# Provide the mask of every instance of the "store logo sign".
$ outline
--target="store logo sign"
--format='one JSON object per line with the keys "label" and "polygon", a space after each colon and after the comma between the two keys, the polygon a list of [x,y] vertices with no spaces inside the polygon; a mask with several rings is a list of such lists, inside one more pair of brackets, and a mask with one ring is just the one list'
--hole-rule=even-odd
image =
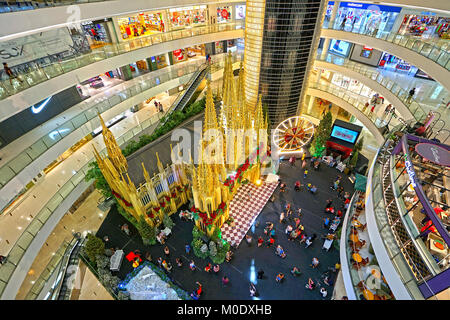
{"label": "store logo sign", "polygon": [[33,105],[31,108],[32,113],[37,114],[41,112],[45,107],[51,99],[52,97],[52,96],[48,98],[37,107]]}
{"label": "store logo sign", "polygon": [[355,7],[363,7],[363,4],[355,3],[349,3],[348,6]]}

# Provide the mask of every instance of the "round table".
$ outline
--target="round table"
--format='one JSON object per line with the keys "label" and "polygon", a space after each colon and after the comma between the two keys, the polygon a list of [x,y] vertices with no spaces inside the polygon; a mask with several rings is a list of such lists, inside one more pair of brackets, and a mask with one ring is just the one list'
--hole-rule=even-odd
{"label": "round table", "polygon": [[379,279],[381,278],[381,274],[379,270],[375,269],[372,269],[371,273],[375,278]]}
{"label": "round table", "polygon": [[362,257],[357,253],[353,253],[352,256],[352,257],[356,262],[360,263],[362,261]]}

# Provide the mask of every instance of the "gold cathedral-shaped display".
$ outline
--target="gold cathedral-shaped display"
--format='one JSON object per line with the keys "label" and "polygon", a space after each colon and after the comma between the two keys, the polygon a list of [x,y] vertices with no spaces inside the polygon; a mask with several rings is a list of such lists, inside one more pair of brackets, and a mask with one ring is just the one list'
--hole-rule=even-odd
{"label": "gold cathedral-shaped display", "polygon": [[[137,188],[128,175],[128,163],[114,137],[99,115],[103,130],[102,132],[108,156],[103,158],[94,147],[94,152],[98,165],[120,206],[138,220],[142,218],[152,227],[157,227],[161,224],[164,214],[173,214],[183,204],[193,198],[194,205],[191,209],[196,227],[210,237],[216,229],[220,229],[229,217],[229,206],[240,185],[244,183],[257,183],[261,174],[261,164],[258,154],[265,154],[267,150],[267,132],[268,122],[263,113],[261,97],[255,109],[245,103],[244,69],[241,62],[239,74],[236,80],[233,74],[233,67],[231,51],[225,59],[223,82],[222,104],[219,117],[217,117],[210,81],[207,80],[205,113],[202,132],[198,149],[198,157],[196,167],[191,158],[190,163],[171,164],[164,168],[156,152],[158,173],[150,177],[143,163],[142,168],[145,182]],[[175,155],[171,149],[173,160]]]}

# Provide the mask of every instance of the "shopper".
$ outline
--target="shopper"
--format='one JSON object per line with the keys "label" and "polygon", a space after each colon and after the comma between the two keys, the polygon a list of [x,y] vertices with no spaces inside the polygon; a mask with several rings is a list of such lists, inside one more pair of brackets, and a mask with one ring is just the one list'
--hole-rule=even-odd
{"label": "shopper", "polygon": [[189,266],[191,270],[191,271],[195,271],[196,267],[196,266],[193,260],[192,259],[189,265]]}
{"label": "shopper", "polygon": [[415,92],[416,88],[415,87],[409,91],[408,102],[409,103],[411,103],[412,98],[413,99]]}
{"label": "shopper", "polygon": [[227,286],[229,283],[229,278],[225,276],[223,276],[222,280],[222,284],[223,286]]}
{"label": "shopper", "polygon": [[250,284],[249,288],[250,292],[250,296],[255,297],[257,296],[257,292],[256,287],[251,281]]}
{"label": "shopper", "polygon": [[277,282],[279,283],[283,281],[284,277],[284,274],[283,273],[279,273],[276,277],[275,281],[276,279],[276,283]]}
{"label": "shopper", "polygon": [[170,254],[170,250],[167,245],[166,247],[165,245],[164,250],[164,252],[166,256],[169,256]]}
{"label": "shopper", "polygon": [[214,273],[216,274],[220,271],[220,267],[218,264],[214,266],[213,269]]}
{"label": "shopper", "polygon": [[304,179],[308,178],[307,177],[308,171],[307,169],[305,170],[304,171]]}
{"label": "shopper", "polygon": [[183,265],[181,258],[177,257],[179,258],[176,258],[176,262],[177,266],[181,268]]}
{"label": "shopper", "polygon": [[312,264],[310,265],[312,268],[316,268],[319,264],[320,263],[318,259],[315,257],[312,259]]}
{"label": "shopper", "polygon": [[341,23],[340,27],[341,31],[343,29],[345,29],[346,21],[347,21],[347,17],[345,16]]}
{"label": "shopper", "polygon": [[321,293],[323,298],[325,298],[327,295],[327,291],[323,286],[320,290],[320,294]]}
{"label": "shopper", "polygon": [[259,271],[257,273],[257,279],[263,279],[264,273],[265,272],[261,269],[259,269]]}
{"label": "shopper", "polygon": [[13,72],[9,67],[5,61],[3,64],[3,65],[5,73],[9,76],[9,80],[11,85],[12,85],[12,79],[16,79],[23,83],[23,81],[16,75]]}
{"label": "shopper", "polygon": [[190,254],[191,248],[189,244],[186,244],[185,247],[186,254]]}
{"label": "shopper", "polygon": [[246,235],[245,238],[248,246],[250,247],[252,242],[252,236],[248,235]]}

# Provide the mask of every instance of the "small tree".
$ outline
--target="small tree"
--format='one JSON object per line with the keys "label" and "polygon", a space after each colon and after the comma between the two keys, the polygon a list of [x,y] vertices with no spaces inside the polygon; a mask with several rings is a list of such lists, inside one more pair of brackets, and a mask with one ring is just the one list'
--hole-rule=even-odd
{"label": "small tree", "polygon": [[350,161],[350,166],[352,170],[354,169],[357,163],[358,159],[359,153],[358,151],[354,151],[354,152]]}
{"label": "small tree", "polygon": [[90,261],[94,263],[96,262],[96,258],[98,255],[102,255],[104,254],[105,246],[103,241],[99,238],[94,235],[89,233],[87,236],[87,241],[84,249]]}
{"label": "small tree", "polygon": [[313,156],[318,157],[322,155],[326,148],[326,142],[329,138],[331,133],[332,123],[332,115],[330,111],[328,111],[319,124],[315,132],[314,138],[311,144],[310,151]]}
{"label": "small tree", "polygon": [[361,151],[363,147],[364,142],[364,138],[362,136],[355,145],[354,148],[355,151],[361,152]]}
{"label": "small tree", "polygon": [[167,216],[169,215],[165,213],[163,217],[163,222],[164,226],[170,229],[172,229],[175,224],[172,220],[171,217]]}
{"label": "small tree", "polygon": [[156,243],[156,232],[155,227],[150,226],[145,220],[142,216],[138,222],[138,228],[139,234],[140,234],[143,241],[144,245],[152,245]]}

